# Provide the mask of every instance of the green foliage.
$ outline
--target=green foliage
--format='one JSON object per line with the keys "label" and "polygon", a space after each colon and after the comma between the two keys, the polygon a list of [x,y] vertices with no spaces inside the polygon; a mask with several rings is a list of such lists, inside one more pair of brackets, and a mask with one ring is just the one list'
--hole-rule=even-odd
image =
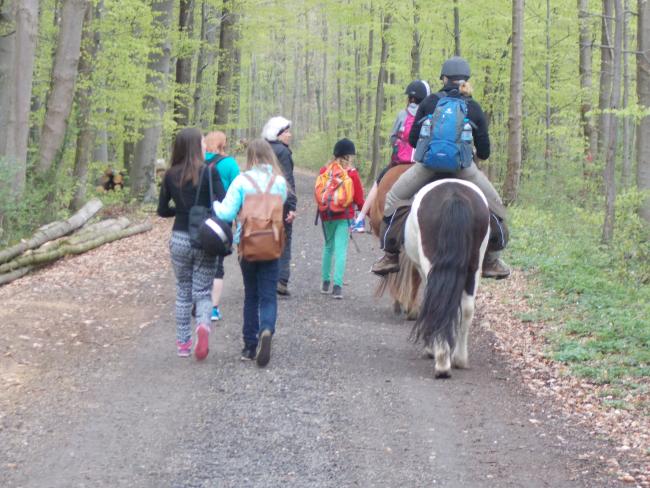
{"label": "green foliage", "polygon": [[541,318],[557,325],[555,333],[550,337],[552,345],[551,355],[554,359],[569,364],[574,373],[599,383],[617,384],[627,390],[636,388],[635,378],[650,376],[650,262],[649,258],[650,244],[647,232],[634,215],[640,200],[638,193],[627,191],[619,200],[617,210],[616,244],[606,247],[600,244],[602,213],[578,207],[569,199],[561,197],[559,191],[555,191],[541,202],[513,208],[511,214],[512,239],[509,252],[514,264],[533,273],[543,290],[543,299],[534,301],[536,311],[530,320]]}

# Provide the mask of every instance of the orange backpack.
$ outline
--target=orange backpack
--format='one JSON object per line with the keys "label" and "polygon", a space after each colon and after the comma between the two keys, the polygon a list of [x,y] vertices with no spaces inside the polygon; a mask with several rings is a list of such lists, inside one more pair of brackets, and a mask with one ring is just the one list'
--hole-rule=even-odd
{"label": "orange backpack", "polygon": [[247,194],[239,214],[239,219],[241,223],[241,233],[239,247],[239,255],[248,261],[265,261],[277,259],[282,255],[285,242],[285,234],[283,220],[283,203],[280,195],[269,193],[275,180],[275,175],[272,176],[264,193],[253,178],[244,172],[243,176],[251,182],[257,193]]}
{"label": "orange backpack", "polygon": [[344,212],[352,203],[354,194],[353,182],[345,168],[339,163],[334,161],[327,165],[325,171],[318,176],[316,180],[314,192],[315,198],[319,211],[330,214],[335,214]]}

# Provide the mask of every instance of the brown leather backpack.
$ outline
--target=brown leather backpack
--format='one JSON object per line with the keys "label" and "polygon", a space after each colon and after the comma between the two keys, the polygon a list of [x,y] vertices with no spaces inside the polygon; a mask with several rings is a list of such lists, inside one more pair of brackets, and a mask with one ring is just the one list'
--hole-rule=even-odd
{"label": "brown leather backpack", "polygon": [[264,193],[250,175],[243,173],[245,177],[249,180],[257,192],[246,195],[239,216],[241,224],[241,234],[239,246],[239,255],[248,261],[264,261],[278,259],[282,254],[285,242],[285,234],[283,220],[283,202],[280,195],[269,193],[275,180],[275,175],[272,176]]}

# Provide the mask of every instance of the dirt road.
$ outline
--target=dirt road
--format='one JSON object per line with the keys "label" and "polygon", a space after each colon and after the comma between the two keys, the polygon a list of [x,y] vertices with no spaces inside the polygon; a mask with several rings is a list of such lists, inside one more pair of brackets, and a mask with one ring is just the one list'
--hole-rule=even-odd
{"label": "dirt road", "polygon": [[321,230],[313,225],[310,178],[300,176],[300,217],[294,231],[294,266],[290,299],[282,299],[271,364],[264,370],[239,359],[241,341],[242,279],[234,256],[227,259],[223,317],[212,335],[210,356],[203,363],[175,356],[173,311],[174,289],[167,249],[170,221],[157,221],[153,232],[121,241],[51,267],[0,289],[0,487],[453,487],[574,487],[619,486],[588,453],[608,449],[584,433],[567,427],[560,416],[529,395],[492,347],[492,337],[475,326],[470,339],[470,370],[454,372],[452,380],[433,380],[433,362],[422,358],[420,348],[407,341],[411,325],[392,314],[390,302],[372,297],[376,279],[367,271],[377,252],[375,241],[368,235],[356,237],[361,253],[351,246],[343,302],[319,294]]}

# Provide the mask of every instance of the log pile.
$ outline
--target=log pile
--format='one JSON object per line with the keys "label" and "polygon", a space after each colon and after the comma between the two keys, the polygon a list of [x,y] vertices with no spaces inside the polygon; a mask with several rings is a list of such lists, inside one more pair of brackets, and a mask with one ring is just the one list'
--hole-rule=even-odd
{"label": "log pile", "polygon": [[38,229],[30,239],[22,241],[16,245],[0,251],[0,285],[8,283],[25,275],[34,269],[53,262],[65,256],[80,254],[110,242],[151,230],[152,226],[148,223],[132,225],[128,218],[124,217],[104,220],[91,224],[85,225],[102,207],[102,203],[94,198],[69,219],[48,224]]}

